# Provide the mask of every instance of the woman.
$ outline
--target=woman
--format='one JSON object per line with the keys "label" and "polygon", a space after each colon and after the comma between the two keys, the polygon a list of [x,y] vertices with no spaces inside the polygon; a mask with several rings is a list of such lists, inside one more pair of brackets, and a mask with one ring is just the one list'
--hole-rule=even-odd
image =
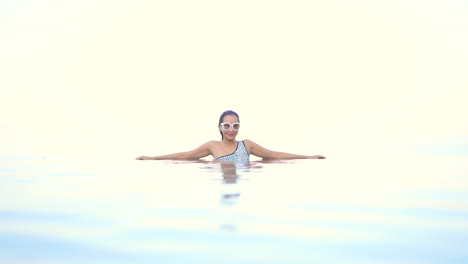
{"label": "woman", "polygon": [[319,155],[311,156],[299,155],[281,152],[273,151],[264,148],[250,140],[236,141],[236,137],[240,128],[240,122],[238,114],[234,111],[228,110],[223,113],[220,117],[218,127],[222,137],[222,141],[210,141],[191,151],[176,153],[167,155],[150,157],[146,156],[141,156],[136,159],[139,160],[152,160],[175,159],[197,159],[212,155],[214,159],[220,161],[243,162],[248,162],[250,154],[267,159],[323,159],[326,157]]}

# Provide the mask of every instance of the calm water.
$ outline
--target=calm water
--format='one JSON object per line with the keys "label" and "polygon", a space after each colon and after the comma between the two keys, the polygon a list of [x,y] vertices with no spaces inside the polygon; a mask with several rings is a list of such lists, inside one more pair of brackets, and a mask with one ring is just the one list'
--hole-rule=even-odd
{"label": "calm water", "polygon": [[4,158],[0,160],[0,263],[293,263],[468,263],[468,156],[375,156],[359,157],[342,155],[324,160],[308,160],[265,162],[255,161],[248,164],[224,164],[209,162],[188,162],[114,160],[110,161]]}

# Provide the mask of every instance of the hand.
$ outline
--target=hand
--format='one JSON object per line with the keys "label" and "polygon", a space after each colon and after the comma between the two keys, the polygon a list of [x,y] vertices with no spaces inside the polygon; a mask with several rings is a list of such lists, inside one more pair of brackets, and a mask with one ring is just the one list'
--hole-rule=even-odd
{"label": "hand", "polygon": [[320,155],[316,155],[314,156],[310,156],[310,159],[325,159],[325,156]]}
{"label": "hand", "polygon": [[141,157],[137,157],[136,160],[148,160],[152,158],[145,156],[139,156]]}

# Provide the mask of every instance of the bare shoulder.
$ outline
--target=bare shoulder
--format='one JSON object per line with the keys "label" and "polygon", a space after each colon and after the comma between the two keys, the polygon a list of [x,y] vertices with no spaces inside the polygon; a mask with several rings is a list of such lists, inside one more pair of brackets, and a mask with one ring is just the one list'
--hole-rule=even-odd
{"label": "bare shoulder", "polygon": [[218,145],[222,142],[220,141],[212,140],[205,143],[205,144],[213,146],[211,145]]}
{"label": "bare shoulder", "polygon": [[191,150],[196,152],[199,151],[210,151],[210,153],[212,149],[215,144],[215,141],[209,141],[200,145],[196,148],[193,150]]}
{"label": "bare shoulder", "polygon": [[220,152],[220,149],[222,149],[222,143],[221,141],[211,140],[213,141],[209,141],[204,144],[206,150],[207,148],[214,157],[215,155],[215,154]]}
{"label": "bare shoulder", "polygon": [[255,146],[258,146],[258,144],[257,144],[251,140],[247,139],[244,139],[243,141],[247,149],[250,150]]}
{"label": "bare shoulder", "polygon": [[245,139],[242,141],[246,144],[251,145],[259,145],[253,141],[249,139]]}
{"label": "bare shoulder", "polygon": [[214,140],[210,140],[212,141],[209,141],[203,144],[202,146],[208,148],[212,148],[214,146],[218,145],[219,142]]}
{"label": "bare shoulder", "polygon": [[202,145],[203,146],[206,148],[211,149],[209,150],[215,149],[220,147],[222,143],[222,141],[210,140],[212,141],[209,141]]}

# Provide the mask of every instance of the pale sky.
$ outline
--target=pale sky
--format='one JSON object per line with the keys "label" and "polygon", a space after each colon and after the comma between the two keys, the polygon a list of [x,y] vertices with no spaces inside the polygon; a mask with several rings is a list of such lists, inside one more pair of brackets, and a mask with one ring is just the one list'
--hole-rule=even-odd
{"label": "pale sky", "polygon": [[66,1],[62,0],[26,1],[3,1],[0,5],[0,155],[91,155],[132,157],[164,154],[192,149],[209,140],[220,139],[216,126],[220,113],[231,108],[240,114],[242,129],[238,139],[248,138],[270,149],[303,154],[328,154],[333,148],[344,146],[354,148],[420,144],[444,144],[446,139],[455,139],[454,144],[468,143],[468,108],[465,103],[468,93],[468,6],[467,1],[416,1],[254,1]]}

